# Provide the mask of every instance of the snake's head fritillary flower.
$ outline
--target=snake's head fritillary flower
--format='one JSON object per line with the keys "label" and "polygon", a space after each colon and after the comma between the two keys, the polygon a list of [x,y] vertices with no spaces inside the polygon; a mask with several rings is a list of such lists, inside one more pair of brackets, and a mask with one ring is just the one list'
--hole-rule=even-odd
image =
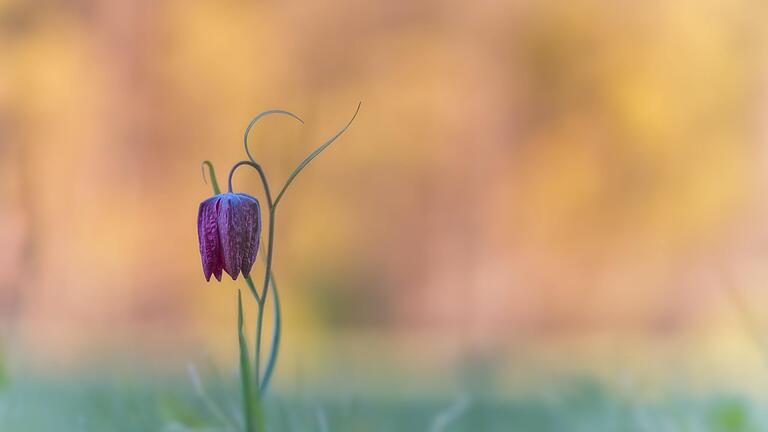
{"label": "snake's head fritillary flower", "polygon": [[237,193],[224,193],[208,198],[200,204],[198,218],[198,226],[199,246],[205,278],[208,282],[212,274],[221,282],[222,270],[227,272],[235,281],[240,273],[248,277],[255,261],[259,245],[261,230],[261,218],[259,202],[255,198],[245,194]]}

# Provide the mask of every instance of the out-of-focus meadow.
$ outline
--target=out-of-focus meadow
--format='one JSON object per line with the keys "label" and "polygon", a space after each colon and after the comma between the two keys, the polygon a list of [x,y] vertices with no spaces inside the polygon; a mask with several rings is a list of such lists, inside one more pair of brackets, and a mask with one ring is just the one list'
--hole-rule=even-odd
{"label": "out-of-focus meadow", "polygon": [[[714,424],[716,430],[762,430],[760,402],[768,393],[768,192],[768,5],[758,0],[427,2],[142,0],[136,1],[0,1],[0,345],[7,418],[13,430],[24,430],[36,404],[72,403],[59,415],[88,426],[89,397],[132,421],[143,421],[105,402],[114,390],[130,408],[136,389],[121,393],[115,376],[140,376],[152,383],[135,406],[150,406],[166,390],[194,398],[183,376],[189,365],[214,365],[225,378],[236,368],[235,295],[242,282],[205,283],[201,270],[195,221],[198,203],[212,193],[200,174],[200,161],[211,159],[223,183],[230,165],[243,158],[242,131],[252,115],[269,108],[289,109],[305,119],[304,127],[284,118],[267,118],[254,128],[251,148],[277,186],[301,158],[346,123],[360,99],[363,109],[348,133],[325,152],[296,181],[278,213],[275,268],[283,305],[284,337],[274,383],[276,394],[300,400],[307,420],[285,420],[296,431],[306,421],[319,430],[443,430],[466,410],[467,430],[494,430],[492,425],[516,425],[523,430],[620,430],[632,421],[641,430],[694,430]],[[235,189],[261,197],[257,176],[244,170],[235,177]],[[632,404],[661,404],[660,412],[684,418],[676,429],[662,415],[637,413]],[[706,404],[720,397],[735,398],[700,415],[675,404]],[[552,420],[555,400],[574,422],[526,423],[529,416]],[[328,415],[305,395],[318,393],[338,406]],[[141,427],[121,422],[122,430],[157,430],[152,418]],[[389,400],[380,410],[366,405],[367,397]],[[407,420],[422,407],[430,424]],[[510,407],[496,400],[541,398]],[[386,417],[400,419],[399,426],[380,426]]]}

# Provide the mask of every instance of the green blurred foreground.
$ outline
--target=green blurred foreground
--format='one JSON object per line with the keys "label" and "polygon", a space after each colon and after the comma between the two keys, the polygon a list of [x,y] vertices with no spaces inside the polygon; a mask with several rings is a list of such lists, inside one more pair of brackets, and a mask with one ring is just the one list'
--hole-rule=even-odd
{"label": "green blurred foreground", "polygon": [[[271,394],[266,403],[266,422],[268,431],[523,431],[527,432],[568,431],[768,431],[768,418],[764,407],[753,401],[725,395],[695,397],[679,394],[659,402],[632,402],[630,397],[606,389],[589,380],[578,379],[559,389],[523,397],[505,397],[484,392],[454,396],[421,396],[395,397],[309,392],[289,395]],[[236,431],[240,408],[236,384],[220,384],[207,388],[203,397],[191,379],[151,376],[127,378],[109,378],[100,376],[62,379],[19,378],[4,382],[0,398],[0,431],[40,431]],[[215,380],[205,377],[205,385]]]}

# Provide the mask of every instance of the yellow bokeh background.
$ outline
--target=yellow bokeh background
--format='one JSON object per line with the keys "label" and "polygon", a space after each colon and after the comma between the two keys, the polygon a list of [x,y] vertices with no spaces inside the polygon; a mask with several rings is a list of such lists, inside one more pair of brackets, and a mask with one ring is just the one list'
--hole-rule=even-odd
{"label": "yellow bokeh background", "polygon": [[[583,371],[612,376],[626,374],[661,380],[673,375],[689,381],[750,387],[764,371],[762,334],[768,334],[766,190],[768,155],[768,11],[763,2],[750,0],[438,2],[262,2],[193,0],[41,2],[0,0],[0,323],[6,352],[13,363],[57,369],[113,357],[175,368],[186,359],[209,355],[224,362],[234,359],[234,299],[241,282],[205,283],[200,269],[195,222],[198,203],[212,193],[200,175],[200,161],[211,159],[223,184],[230,166],[244,157],[241,134],[251,115],[272,107],[299,113],[306,125],[274,116],[254,127],[251,145],[276,190],[302,157],[344,125],[362,100],[362,111],[348,132],[314,162],[293,185],[278,213],[275,267],[283,298],[285,333],[279,383],[341,357],[363,369],[387,366],[432,372],[481,355],[497,359],[498,373],[512,380],[528,371]],[[243,170],[235,178],[235,188],[261,197],[256,175]]]}

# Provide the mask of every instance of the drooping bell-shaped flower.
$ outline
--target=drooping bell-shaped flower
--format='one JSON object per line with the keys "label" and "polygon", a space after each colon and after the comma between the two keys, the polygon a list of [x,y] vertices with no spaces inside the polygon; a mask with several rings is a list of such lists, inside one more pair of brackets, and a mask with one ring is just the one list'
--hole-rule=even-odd
{"label": "drooping bell-shaped flower", "polygon": [[259,245],[261,230],[261,218],[259,202],[255,198],[245,194],[231,192],[217,195],[207,199],[200,204],[198,218],[199,245],[205,279],[209,281],[212,274],[220,281],[222,274],[222,270],[227,272],[235,281],[240,273],[248,277],[255,261]]}

